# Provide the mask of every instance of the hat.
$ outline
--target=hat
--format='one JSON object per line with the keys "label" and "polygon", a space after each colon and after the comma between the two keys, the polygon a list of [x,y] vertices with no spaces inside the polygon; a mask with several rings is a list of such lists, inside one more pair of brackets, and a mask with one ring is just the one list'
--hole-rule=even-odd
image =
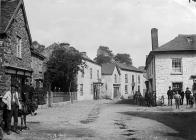
{"label": "hat", "polygon": [[188,89],[189,89],[189,87],[185,88]]}

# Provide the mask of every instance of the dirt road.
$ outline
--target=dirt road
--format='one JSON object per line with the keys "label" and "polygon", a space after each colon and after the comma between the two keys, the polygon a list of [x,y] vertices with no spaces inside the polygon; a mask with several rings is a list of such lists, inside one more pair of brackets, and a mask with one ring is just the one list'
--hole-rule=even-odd
{"label": "dirt road", "polygon": [[175,108],[167,107],[153,107],[153,108],[134,106],[136,105],[122,104],[117,104],[112,101],[102,100],[97,101],[89,101],[77,102],[73,104],[68,104],[64,106],[38,110],[38,115],[33,117],[31,116],[28,117],[28,125],[30,128],[30,130],[26,130],[18,135],[13,133],[9,136],[5,135],[5,140],[70,140],[114,140],[158,140],[188,140],[186,139],[194,140],[196,137],[196,112],[194,112],[196,109],[190,109],[182,108],[179,110],[175,110]]}

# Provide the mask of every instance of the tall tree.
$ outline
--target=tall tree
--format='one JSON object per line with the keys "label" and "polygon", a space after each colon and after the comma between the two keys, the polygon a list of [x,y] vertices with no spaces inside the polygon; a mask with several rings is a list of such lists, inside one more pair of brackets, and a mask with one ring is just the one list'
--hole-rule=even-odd
{"label": "tall tree", "polygon": [[128,64],[126,65],[132,65],[132,59],[129,54],[125,53],[121,54],[122,53],[117,53],[119,54],[116,54],[114,58],[116,62]]}
{"label": "tall tree", "polygon": [[110,47],[103,46],[99,46],[98,50],[97,51],[97,55],[95,59],[94,60],[99,64],[107,63],[112,62],[114,55],[110,49],[108,48]]}
{"label": "tall tree", "polygon": [[36,41],[33,41],[32,44],[33,49],[34,49],[39,52],[42,52],[45,48],[45,46],[41,44]]}
{"label": "tall tree", "polygon": [[47,84],[51,84],[51,89],[54,90],[56,86],[57,87],[62,89],[61,90],[65,92],[72,91],[76,91],[77,89],[76,77],[79,70],[82,70],[82,67],[86,66],[82,60],[82,56],[80,52],[73,47],[65,48],[61,47],[54,50],[47,63],[46,62],[47,68],[47,70],[45,74],[45,81]]}

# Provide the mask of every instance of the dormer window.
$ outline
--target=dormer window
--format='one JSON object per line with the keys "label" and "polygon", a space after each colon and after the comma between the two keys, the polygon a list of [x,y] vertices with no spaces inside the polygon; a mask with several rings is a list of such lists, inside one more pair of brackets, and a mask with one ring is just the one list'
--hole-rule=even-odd
{"label": "dormer window", "polygon": [[189,44],[190,45],[191,45],[193,40],[192,39],[191,37],[187,37],[187,41]]}
{"label": "dormer window", "polygon": [[22,39],[18,36],[17,37],[17,38],[16,42],[17,40],[16,44],[17,42],[16,51],[16,55],[18,58],[22,58],[22,53],[21,52],[22,48],[21,50],[22,46]]}

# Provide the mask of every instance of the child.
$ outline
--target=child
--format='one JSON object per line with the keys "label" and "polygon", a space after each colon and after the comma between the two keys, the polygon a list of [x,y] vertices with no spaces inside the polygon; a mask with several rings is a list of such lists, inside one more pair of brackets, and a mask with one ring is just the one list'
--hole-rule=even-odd
{"label": "child", "polygon": [[179,109],[180,101],[181,97],[178,92],[177,90],[176,93],[174,96],[176,107],[176,109]]}

